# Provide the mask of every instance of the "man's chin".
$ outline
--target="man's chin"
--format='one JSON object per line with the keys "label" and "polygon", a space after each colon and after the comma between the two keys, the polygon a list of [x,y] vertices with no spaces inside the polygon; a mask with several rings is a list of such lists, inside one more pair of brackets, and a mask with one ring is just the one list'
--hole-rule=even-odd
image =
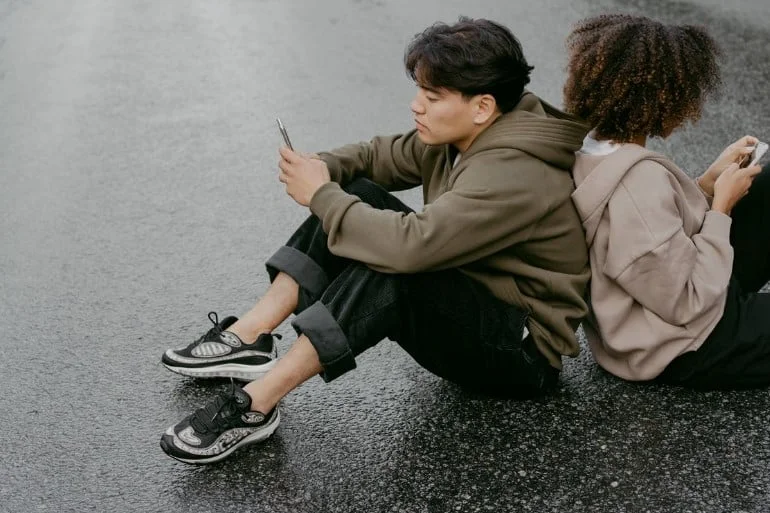
{"label": "man's chin", "polygon": [[438,145],[442,143],[438,141],[437,141],[429,135],[419,131],[418,130],[417,135],[418,137],[421,142],[427,145]]}

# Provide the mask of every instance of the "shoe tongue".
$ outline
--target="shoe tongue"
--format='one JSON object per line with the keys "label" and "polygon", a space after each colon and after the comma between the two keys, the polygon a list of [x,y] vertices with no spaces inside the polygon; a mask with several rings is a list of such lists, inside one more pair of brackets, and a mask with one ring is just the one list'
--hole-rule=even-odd
{"label": "shoe tongue", "polygon": [[[216,429],[215,424],[223,422],[227,423],[230,418],[234,416],[238,416],[242,413],[250,410],[251,398],[242,388],[235,387],[230,394],[226,393],[221,395],[201,411],[201,415],[195,415],[191,422],[196,431],[202,432],[215,431]],[[214,420],[217,418],[221,419],[218,421]]]}
{"label": "shoe tongue", "polygon": [[251,405],[251,398],[242,388],[236,387],[233,391],[233,396],[238,409],[243,410],[249,410]]}
{"label": "shoe tongue", "polygon": [[250,410],[251,398],[247,393],[240,388],[236,388],[233,392],[232,396],[233,402],[231,402],[224,407],[221,413],[226,417],[231,417],[234,415],[239,415],[244,412]]}

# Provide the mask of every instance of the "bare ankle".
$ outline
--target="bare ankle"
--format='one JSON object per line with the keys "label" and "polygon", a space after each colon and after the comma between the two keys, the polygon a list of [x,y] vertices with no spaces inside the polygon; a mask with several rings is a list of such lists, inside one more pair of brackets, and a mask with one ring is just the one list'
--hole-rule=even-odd
{"label": "bare ankle", "polygon": [[258,387],[254,386],[256,382],[252,382],[244,387],[244,391],[251,397],[251,404],[250,409],[253,411],[257,411],[261,413],[267,413],[275,407],[277,403],[264,396],[260,391]]}
{"label": "bare ankle", "polygon": [[266,328],[262,327],[254,329],[244,329],[234,325],[225,330],[232,333],[238,337],[243,343],[249,345],[255,343],[259,336],[263,334],[269,334],[273,330]]}

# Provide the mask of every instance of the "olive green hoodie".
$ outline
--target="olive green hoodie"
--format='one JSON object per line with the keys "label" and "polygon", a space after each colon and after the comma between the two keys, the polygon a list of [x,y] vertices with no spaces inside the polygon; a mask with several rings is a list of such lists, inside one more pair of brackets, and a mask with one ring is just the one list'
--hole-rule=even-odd
{"label": "olive green hoodie", "polygon": [[[570,171],[588,129],[582,123],[539,100],[533,93],[525,93],[514,110],[501,116],[475,139],[455,164],[456,150],[448,145],[432,146],[421,143],[415,131],[400,136],[376,137],[369,143],[361,143],[318,154],[328,165],[333,181],[321,187],[312,199],[310,208],[322,221],[331,253],[365,263],[374,270],[387,273],[413,273],[456,268],[485,285],[497,297],[529,312],[528,327],[539,350],[546,355],[553,366],[560,368],[562,355],[577,355],[579,348],[574,331],[588,310],[583,296],[590,275],[586,245],[580,221],[570,198],[574,187]],[[366,177],[392,191],[422,185],[425,206],[421,212],[406,213],[375,209],[339,187],[355,177]]]}

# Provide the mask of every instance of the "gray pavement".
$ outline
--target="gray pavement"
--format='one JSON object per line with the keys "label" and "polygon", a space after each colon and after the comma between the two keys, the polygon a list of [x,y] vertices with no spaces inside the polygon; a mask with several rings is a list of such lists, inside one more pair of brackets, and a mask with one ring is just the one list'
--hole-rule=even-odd
{"label": "gray pavement", "polygon": [[[470,395],[422,370],[389,341],[359,357],[359,368],[328,385],[315,378],[282,402],[283,422],[273,438],[214,467],[192,468],[167,458],[158,447],[160,432],[225,387],[226,382],[200,383],[168,373],[158,363],[163,349],[193,341],[207,326],[206,313],[241,314],[268,285],[262,263],[307,214],[284,195],[275,175],[279,138],[273,119],[280,114],[298,148],[314,151],[409,128],[412,87],[401,66],[403,48],[413,34],[435,20],[453,21],[459,14],[498,19],[516,32],[535,68],[532,89],[558,105],[564,74],[563,40],[572,21],[606,10],[645,13],[670,21],[706,24],[723,46],[725,90],[698,125],[654,146],[668,152],[693,173],[707,165],[725,145],[747,132],[769,140],[767,86],[770,81],[770,5],[767,1],[717,2],[546,0],[540,2],[361,0],[289,1],[205,0],[0,0],[0,391],[0,430],[4,446],[0,466],[0,511],[253,512],[375,511],[392,512],[504,511],[561,512],[770,512],[770,398],[767,391],[708,393],[623,383],[600,371],[587,354],[566,362],[558,394],[538,401],[510,402]],[[407,193],[404,200],[418,207],[420,194]]]}

